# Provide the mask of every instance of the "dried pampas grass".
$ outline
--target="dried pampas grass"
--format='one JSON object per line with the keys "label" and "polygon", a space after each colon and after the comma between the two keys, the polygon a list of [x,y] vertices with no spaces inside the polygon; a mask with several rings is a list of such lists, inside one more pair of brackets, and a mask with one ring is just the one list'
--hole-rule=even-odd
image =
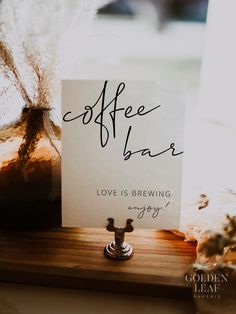
{"label": "dried pampas grass", "polygon": [[28,95],[25,87],[18,70],[15,63],[12,52],[5,42],[1,41],[0,42],[0,74],[2,74],[4,79],[5,78],[12,82],[15,87],[20,93],[26,105],[28,106],[32,105],[32,101],[30,99],[29,95]]}
{"label": "dried pampas grass", "polygon": [[[60,81],[63,76],[68,76],[71,68],[73,68],[81,55],[80,48],[84,45],[86,36],[88,35],[89,25],[99,6],[108,2],[103,0],[88,1],[82,0],[43,0],[39,1],[31,0],[2,0],[0,4],[0,90],[1,97],[0,113],[8,113],[10,107],[17,108],[25,108],[18,121],[11,125],[8,124],[0,130],[0,140],[18,134],[20,129],[24,128],[23,141],[18,150],[18,157],[21,165],[30,158],[40,138],[40,132],[45,131],[50,142],[51,140],[43,125],[44,111],[52,108],[56,102],[60,103],[59,97],[60,93]],[[58,130],[52,122],[50,127],[58,134]],[[5,117],[5,121],[10,120]]]}
{"label": "dried pampas grass", "polygon": [[4,115],[5,121],[9,120],[10,106],[15,108],[25,106],[59,107],[60,103],[60,80],[63,78],[68,78],[75,67],[75,64],[83,58],[84,48],[89,36],[89,27],[99,7],[110,1],[103,0],[95,0],[91,1],[83,0],[2,0],[0,3],[0,91],[1,95],[0,112],[0,120]]}

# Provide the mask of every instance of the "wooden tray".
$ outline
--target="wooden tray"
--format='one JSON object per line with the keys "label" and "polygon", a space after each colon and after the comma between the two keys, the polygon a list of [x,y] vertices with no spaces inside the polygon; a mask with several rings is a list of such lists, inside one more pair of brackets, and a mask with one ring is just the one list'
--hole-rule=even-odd
{"label": "wooden tray", "polygon": [[132,259],[125,261],[114,261],[103,256],[103,248],[113,238],[113,234],[101,229],[60,228],[56,230],[31,232],[13,232],[0,231],[0,280],[2,281],[61,287],[87,289],[92,290],[160,296],[191,298],[191,287],[188,287],[184,280],[184,274],[191,270],[191,266],[195,259],[195,243],[186,242],[171,233],[166,231],[144,230],[140,229],[126,235],[126,240],[134,247],[135,253]]}

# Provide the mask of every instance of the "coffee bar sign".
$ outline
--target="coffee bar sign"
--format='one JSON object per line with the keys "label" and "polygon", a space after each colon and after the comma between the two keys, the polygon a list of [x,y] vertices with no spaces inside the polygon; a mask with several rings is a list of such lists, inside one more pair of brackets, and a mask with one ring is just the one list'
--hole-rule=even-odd
{"label": "coffee bar sign", "polygon": [[134,227],[147,228],[161,228],[170,229],[178,227],[180,218],[182,169],[184,129],[185,105],[185,89],[182,83],[171,82],[117,81],[66,80],[62,82],[62,113],[63,117],[62,164],[62,184],[63,226],[106,227],[108,217],[115,218],[116,225],[124,226],[127,218],[132,218]]}

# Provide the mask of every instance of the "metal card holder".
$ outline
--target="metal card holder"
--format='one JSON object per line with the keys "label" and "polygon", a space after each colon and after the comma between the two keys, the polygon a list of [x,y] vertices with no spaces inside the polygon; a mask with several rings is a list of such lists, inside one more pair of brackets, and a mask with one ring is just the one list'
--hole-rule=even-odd
{"label": "metal card holder", "polygon": [[133,220],[131,219],[127,219],[125,228],[118,228],[114,226],[114,219],[112,218],[108,218],[108,224],[106,228],[108,231],[116,233],[115,234],[115,240],[106,245],[104,249],[104,253],[106,257],[117,260],[125,260],[130,259],[133,255],[134,252],[132,246],[125,241],[124,242],[126,232],[131,232],[135,229],[132,225]]}

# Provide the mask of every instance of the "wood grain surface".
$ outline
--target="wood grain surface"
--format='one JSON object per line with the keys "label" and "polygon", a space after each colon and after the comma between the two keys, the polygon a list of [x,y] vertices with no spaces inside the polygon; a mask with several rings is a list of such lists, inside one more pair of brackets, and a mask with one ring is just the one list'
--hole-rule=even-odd
{"label": "wood grain surface", "polygon": [[104,246],[113,239],[113,234],[101,229],[60,228],[56,230],[31,232],[14,232],[0,231],[0,281],[26,283],[60,287],[79,288],[93,290],[150,295],[169,296],[176,296],[186,298],[191,298],[191,288],[187,286],[184,280],[184,274],[190,270],[195,258],[195,243],[186,242],[169,232],[165,231],[145,230],[139,229],[130,234],[126,235],[126,240],[134,247],[135,253],[132,259],[125,261],[115,261],[104,257],[103,252]]}

